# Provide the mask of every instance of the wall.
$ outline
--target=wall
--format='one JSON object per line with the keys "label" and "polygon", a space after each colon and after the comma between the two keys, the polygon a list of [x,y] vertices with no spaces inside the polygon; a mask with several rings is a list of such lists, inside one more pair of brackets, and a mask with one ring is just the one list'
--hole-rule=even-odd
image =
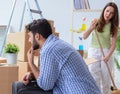
{"label": "wall", "polygon": [[[71,25],[71,1],[73,0],[51,0],[53,1],[47,0],[38,0],[39,2],[40,7],[43,13],[43,15],[45,18],[54,20],[54,24],[56,29],[57,30],[55,31],[60,33],[60,38],[66,41],[66,42],[71,43],[71,35],[70,31]],[[12,4],[14,0],[3,0],[0,4],[0,15],[1,13],[0,21],[0,25],[7,25],[10,17],[10,15],[12,8]],[[17,0],[17,3],[11,24],[12,30],[15,32],[19,31],[20,22],[23,8],[24,0]],[[86,17],[87,18],[87,22],[86,20],[87,27],[89,27],[89,23],[93,18],[97,18],[99,16],[100,12],[95,12],[91,13],[89,12],[85,13],[83,12],[81,13],[76,13],[75,16],[74,28],[79,28],[81,25],[82,21],[82,17]],[[73,44],[76,49],[78,49],[79,39],[78,41],[78,36],[82,36],[80,34],[76,34],[75,32],[74,37],[74,44]],[[27,12],[28,11],[25,11],[24,22],[23,21],[23,26],[29,22],[29,16]],[[104,4],[110,0],[100,0],[99,3],[103,8]],[[94,5],[93,9],[94,8],[99,7],[96,4],[96,2],[94,2],[91,0],[90,0],[92,5],[93,3]],[[33,1],[34,0],[29,0],[31,5],[33,8],[35,7]],[[34,18],[38,19],[38,14],[36,17],[34,14]]]}

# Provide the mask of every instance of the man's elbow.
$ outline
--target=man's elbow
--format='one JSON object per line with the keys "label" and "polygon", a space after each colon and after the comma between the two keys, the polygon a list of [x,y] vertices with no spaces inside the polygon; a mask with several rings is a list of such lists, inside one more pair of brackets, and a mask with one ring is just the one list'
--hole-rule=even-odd
{"label": "man's elbow", "polygon": [[37,82],[38,86],[42,89],[46,91],[51,90],[53,89],[53,85],[47,84],[48,83],[43,83]]}

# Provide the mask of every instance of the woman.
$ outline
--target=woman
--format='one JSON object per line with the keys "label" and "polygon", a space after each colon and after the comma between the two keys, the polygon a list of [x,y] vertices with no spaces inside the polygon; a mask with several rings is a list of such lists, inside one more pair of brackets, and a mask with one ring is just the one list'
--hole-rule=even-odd
{"label": "woman", "polygon": [[[96,19],[92,20],[90,26],[87,31],[83,34],[83,38],[86,39],[92,32],[92,37],[91,46],[88,51],[88,57],[90,58],[94,58],[98,60],[99,62],[94,63],[88,66],[90,71],[97,83],[97,84],[101,90],[102,94],[110,94],[111,79],[110,79],[107,68],[105,63],[109,63],[108,64],[110,68],[112,73],[113,61],[113,55],[112,55],[115,49],[116,45],[117,31],[118,33],[119,19],[118,8],[116,4],[113,2],[109,2],[103,9],[102,14],[101,14],[99,19]],[[105,56],[103,57],[100,49],[99,44],[96,37],[95,30],[97,33],[99,38],[102,45],[102,46]]]}

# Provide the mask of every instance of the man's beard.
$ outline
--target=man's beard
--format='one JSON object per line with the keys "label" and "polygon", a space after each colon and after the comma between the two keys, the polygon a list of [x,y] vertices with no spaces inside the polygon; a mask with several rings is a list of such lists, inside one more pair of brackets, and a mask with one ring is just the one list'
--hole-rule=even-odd
{"label": "man's beard", "polygon": [[34,38],[33,45],[33,50],[35,50],[39,49],[39,45]]}

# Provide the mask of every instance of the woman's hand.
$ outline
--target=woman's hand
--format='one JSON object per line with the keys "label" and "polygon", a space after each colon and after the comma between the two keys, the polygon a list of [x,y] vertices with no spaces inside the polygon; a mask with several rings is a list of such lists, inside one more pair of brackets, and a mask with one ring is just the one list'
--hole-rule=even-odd
{"label": "woman's hand", "polygon": [[89,38],[88,37],[92,31],[96,28],[97,23],[97,19],[93,19],[90,24],[90,26],[83,35],[83,39]]}
{"label": "woman's hand", "polygon": [[106,64],[108,62],[110,57],[107,55],[104,57],[103,56],[103,60]]}
{"label": "woman's hand", "polygon": [[97,22],[98,20],[97,19],[93,19],[90,24],[90,27],[92,30],[96,28]]}

